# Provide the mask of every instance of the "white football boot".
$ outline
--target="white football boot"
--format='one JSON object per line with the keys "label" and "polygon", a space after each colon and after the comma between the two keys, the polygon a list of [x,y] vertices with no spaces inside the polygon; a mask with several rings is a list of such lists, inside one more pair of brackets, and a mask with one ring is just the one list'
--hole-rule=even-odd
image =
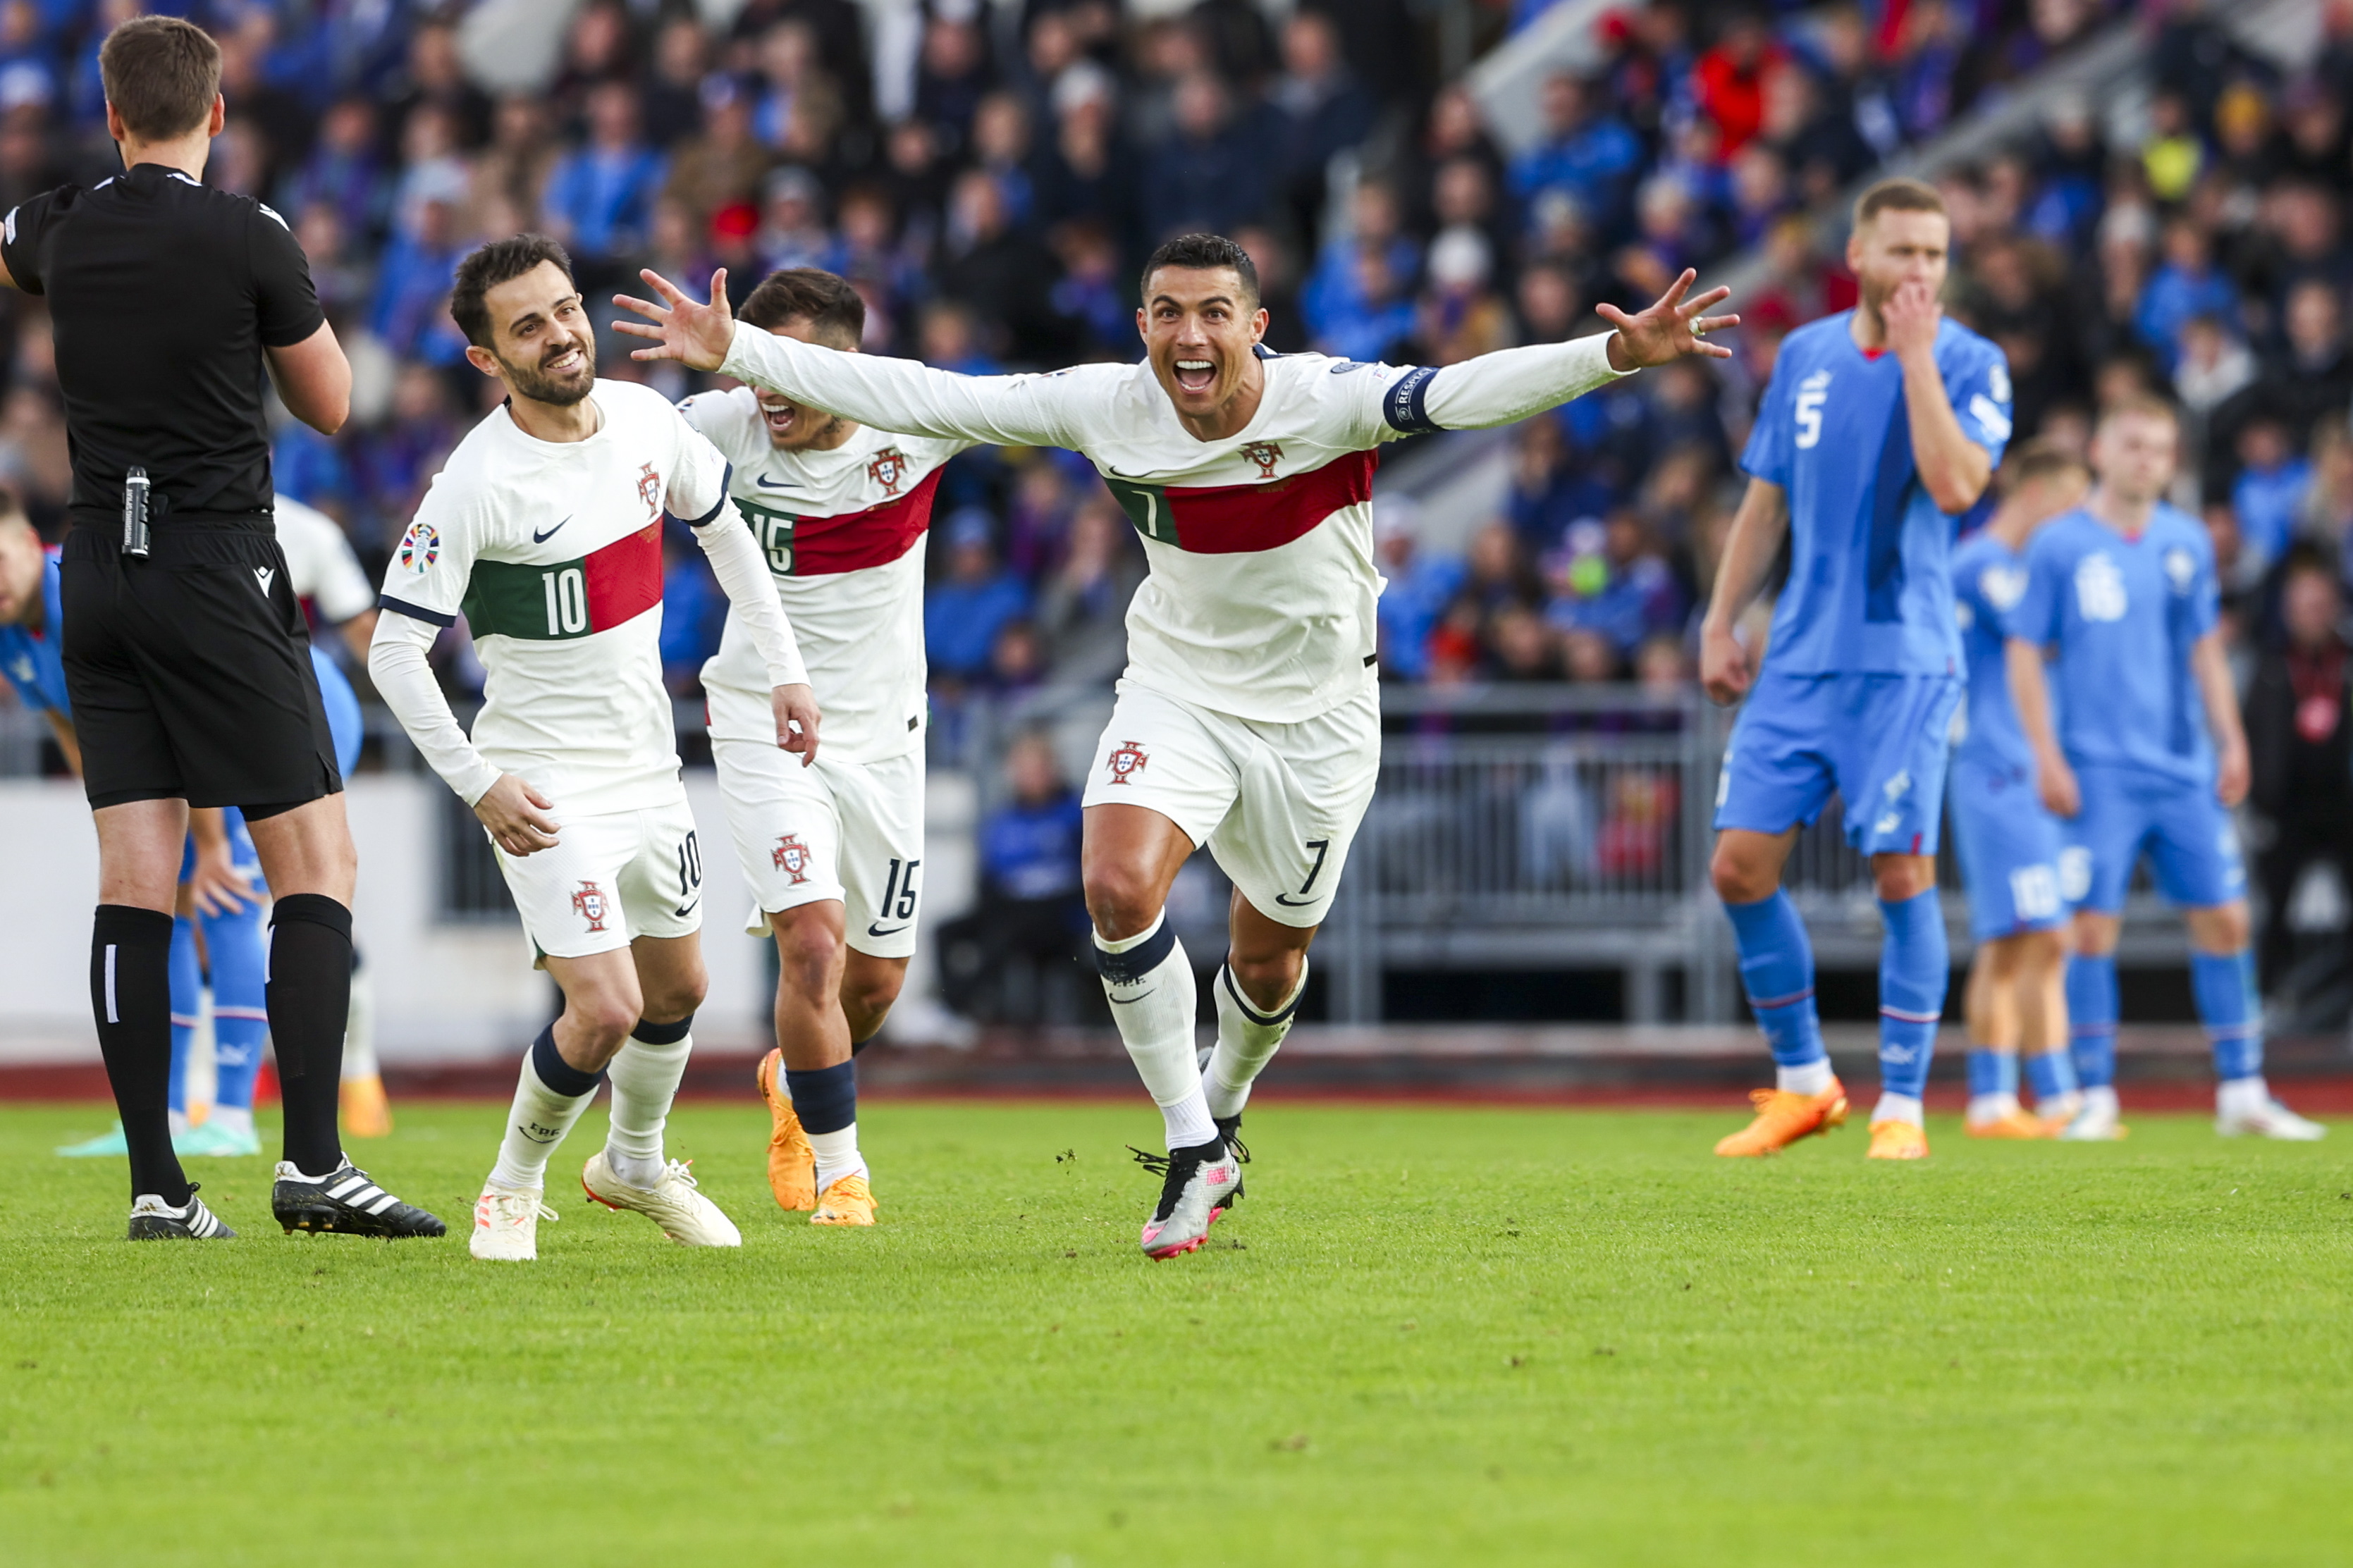
{"label": "white football boot", "polygon": [[2281,1141],[2316,1142],[2327,1136],[2327,1127],[2296,1114],[2266,1094],[2259,1101],[2218,1111],[2214,1131],[2221,1136],[2259,1136]]}
{"label": "white football boot", "polygon": [[1161,1260],[1200,1248],[1213,1222],[1241,1195],[1240,1161],[1234,1149],[1221,1138],[1213,1159],[1203,1156],[1206,1146],[1158,1155],[1133,1150],[1137,1163],[1164,1178],[1162,1194],[1153,1215],[1142,1229],[1140,1246],[1146,1256]]}
{"label": "white football boot", "polygon": [[469,1252],[477,1259],[498,1261],[531,1261],[536,1259],[536,1227],[540,1220],[557,1221],[561,1216],[543,1202],[543,1189],[507,1190],[486,1186],[477,1200]]}
{"label": "white football boot", "polygon": [[2118,1102],[2113,1090],[2094,1090],[2084,1091],[2082,1108],[2057,1137],[2062,1141],[2084,1142],[2102,1142],[2121,1140],[2127,1135],[2127,1130],[2120,1121]]}
{"label": "white football boot", "polygon": [[743,1245],[739,1229],[712,1201],[701,1194],[686,1162],[670,1161],[659,1181],[651,1188],[638,1188],[621,1181],[613,1172],[605,1151],[601,1149],[587,1161],[582,1174],[583,1187],[591,1198],[614,1209],[642,1213],[654,1221],[672,1241],[687,1246],[734,1247]]}

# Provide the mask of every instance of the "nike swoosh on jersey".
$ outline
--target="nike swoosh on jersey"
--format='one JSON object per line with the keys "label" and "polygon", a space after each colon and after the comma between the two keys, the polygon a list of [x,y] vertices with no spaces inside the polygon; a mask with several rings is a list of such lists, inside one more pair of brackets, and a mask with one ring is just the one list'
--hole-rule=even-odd
{"label": "nike swoosh on jersey", "polygon": [[909,928],[904,924],[884,930],[877,923],[870,923],[867,932],[871,937],[885,937],[898,933]]}
{"label": "nike swoosh on jersey", "polygon": [[754,476],[754,482],[756,488],[786,490],[798,488],[789,483],[770,481],[765,474]]}
{"label": "nike swoosh on jersey", "polygon": [[571,518],[567,517],[554,527],[543,532],[533,531],[533,543],[543,542],[568,523]]}

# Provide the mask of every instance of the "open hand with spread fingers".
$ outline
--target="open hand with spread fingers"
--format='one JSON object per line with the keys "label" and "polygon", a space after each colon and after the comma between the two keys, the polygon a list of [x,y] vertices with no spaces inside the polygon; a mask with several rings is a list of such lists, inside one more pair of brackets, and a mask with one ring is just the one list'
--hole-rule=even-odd
{"label": "open hand with spread fingers", "polygon": [[733,319],[725,289],[726,270],[721,268],[712,274],[708,303],[700,303],[652,269],[641,269],[640,278],[659,297],[659,302],[617,293],[614,303],[649,319],[644,321],[617,321],[612,323],[617,333],[650,341],[656,347],[634,349],[631,358],[641,361],[676,360],[697,371],[714,372],[720,368],[732,344]]}
{"label": "open hand with spread fingers", "polygon": [[1704,341],[1708,334],[1739,324],[1738,315],[1706,316],[1704,311],[1729,298],[1729,288],[1717,287],[1688,300],[1684,297],[1696,279],[1696,271],[1687,268],[1655,303],[1633,316],[1607,302],[1597,306],[1597,312],[1617,328],[1607,349],[1611,367],[1622,373],[1690,355],[1718,358],[1731,358],[1730,349]]}

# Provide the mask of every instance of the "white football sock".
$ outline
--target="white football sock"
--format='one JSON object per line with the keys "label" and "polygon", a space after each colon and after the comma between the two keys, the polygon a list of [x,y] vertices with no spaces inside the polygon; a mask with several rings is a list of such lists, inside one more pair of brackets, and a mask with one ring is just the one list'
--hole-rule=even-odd
{"label": "white football sock", "polygon": [[2021,1107],[2014,1091],[1999,1091],[1992,1093],[1971,1096],[1968,1103],[1965,1119],[1971,1124],[1984,1124],[1998,1121],[2020,1110]]}
{"label": "white football sock", "polygon": [[252,1109],[248,1106],[241,1107],[216,1107],[208,1119],[209,1123],[227,1132],[242,1137],[251,1137],[255,1131]]}
{"label": "white football sock", "polygon": [[543,1083],[526,1053],[498,1158],[487,1184],[505,1191],[532,1191],[543,1189],[545,1168],[554,1150],[595,1099],[596,1089],[577,1097],[561,1095]]}
{"label": "white football sock", "polygon": [[1307,964],[1303,956],[1300,980],[1271,1013],[1262,1013],[1240,993],[1229,967],[1221,967],[1214,987],[1218,1019],[1218,1040],[1202,1083],[1212,1117],[1229,1118],[1242,1113],[1253,1084],[1288,1033],[1307,979]]}
{"label": "white football sock", "polygon": [[1835,1078],[1827,1057],[1798,1067],[1776,1067],[1776,1088],[1781,1091],[1817,1097],[1829,1090]]}
{"label": "white football sock", "polygon": [[653,1045],[632,1037],[624,1043],[606,1070],[612,1090],[606,1152],[615,1176],[630,1186],[648,1190],[659,1184],[665,1168],[663,1134],[667,1119],[693,1045],[691,1033],[674,1042]]}
{"label": "white football sock", "polygon": [[2266,1079],[2258,1075],[2253,1077],[2222,1081],[2217,1087],[2217,1110],[2222,1115],[2248,1114],[2262,1110],[2270,1100]]}
{"label": "white football sock", "polygon": [[1872,1123],[1892,1121],[1906,1122],[1915,1126],[1924,1126],[1924,1106],[1919,1097],[1883,1092],[1871,1117]]}
{"label": "white football sock", "polygon": [[1197,1005],[1197,984],[1183,946],[1166,928],[1165,910],[1143,933],[1113,942],[1094,934],[1099,971],[1108,963],[1116,973],[1131,967],[1113,962],[1136,950],[1165,944],[1161,958],[1146,971],[1120,979],[1103,974],[1104,989],[1124,1041],[1146,1088],[1163,1112],[1166,1144],[1171,1150],[1207,1143],[1218,1136],[1203,1089],[1194,1037]]}
{"label": "white football sock", "polygon": [[2116,1091],[2113,1086],[2094,1086],[2082,1089],[2084,1112],[2100,1112],[2111,1117],[2120,1113],[2120,1104]]}
{"label": "white football sock", "polygon": [[867,1173],[868,1168],[858,1149],[856,1123],[830,1132],[806,1132],[815,1157],[816,1184],[819,1194],[843,1177]]}

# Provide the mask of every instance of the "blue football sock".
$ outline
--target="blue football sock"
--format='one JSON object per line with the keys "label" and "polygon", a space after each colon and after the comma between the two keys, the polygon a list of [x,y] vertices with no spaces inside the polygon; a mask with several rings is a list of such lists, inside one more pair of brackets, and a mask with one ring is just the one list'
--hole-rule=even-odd
{"label": "blue football sock", "polygon": [[1949,977],[1949,949],[1937,895],[1933,888],[1901,902],[1879,901],[1885,930],[1880,976],[1880,1058],[1883,1092],[1918,1099],[1925,1090]]}
{"label": "blue football sock", "polygon": [[2064,980],[2070,1022],[2070,1047],[2074,1071],[2083,1089],[2111,1088],[2115,1082],[2116,1038],[2119,1008],[2116,963],[2113,955],[2075,954],[2070,960]]}
{"label": "blue football sock", "polygon": [[2039,1105],[2076,1093],[2078,1089],[2074,1065],[2068,1052],[2063,1049],[2028,1057],[2023,1063],[2025,1077]]}
{"label": "blue football sock", "polygon": [[1768,899],[1747,903],[1725,903],[1724,907],[1734,926],[1743,983],[1753,1014],[1767,1037],[1777,1067],[1798,1068],[1826,1060],[1814,994],[1814,960],[1805,926],[1785,891],[1777,889]]}
{"label": "blue football sock", "polygon": [[185,1114],[186,1108],[185,1082],[194,1032],[200,1016],[202,976],[192,921],[183,918],[174,918],[168,959],[169,1004],[171,1040],[168,1104],[170,1110]]}
{"label": "blue football sock", "polygon": [[2225,1082],[2262,1076],[2263,1047],[2260,996],[2254,979],[2251,953],[2243,950],[2234,954],[2219,955],[2192,951],[2190,961],[2193,993],[2198,1012],[2209,1036],[2218,1080]]}
{"label": "blue football sock", "polygon": [[268,1035],[265,910],[255,903],[232,913],[201,916],[210,962],[215,1007],[216,1106],[224,1109],[250,1110]]}
{"label": "blue football sock", "polygon": [[2019,1063],[2016,1054],[1972,1046],[1967,1055],[1968,1088],[1972,1099],[2006,1093],[2015,1095],[2019,1083]]}

